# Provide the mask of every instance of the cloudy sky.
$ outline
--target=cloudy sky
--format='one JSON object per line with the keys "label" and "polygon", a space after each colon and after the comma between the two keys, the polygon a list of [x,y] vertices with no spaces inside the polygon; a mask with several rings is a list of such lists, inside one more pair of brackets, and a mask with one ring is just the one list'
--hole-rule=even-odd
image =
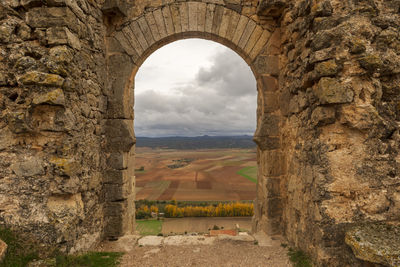
{"label": "cloudy sky", "polygon": [[135,81],[135,128],[136,136],[160,137],[159,136],[241,135],[246,134],[251,135],[255,132],[256,114],[256,84],[255,79],[249,67],[241,57],[231,50],[214,42],[198,39],[189,39],[175,42],[161,48],[156,51],[146,60],[137,73]]}

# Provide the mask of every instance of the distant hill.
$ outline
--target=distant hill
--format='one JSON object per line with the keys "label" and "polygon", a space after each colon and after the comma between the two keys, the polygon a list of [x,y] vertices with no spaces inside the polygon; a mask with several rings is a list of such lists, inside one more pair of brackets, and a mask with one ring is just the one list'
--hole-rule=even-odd
{"label": "distant hill", "polygon": [[252,140],[252,136],[245,135],[243,136],[206,136],[190,137],[160,137],[156,138],[142,137],[136,137],[136,146],[139,147],[161,148],[174,149],[203,149],[226,148],[255,148],[256,144]]}

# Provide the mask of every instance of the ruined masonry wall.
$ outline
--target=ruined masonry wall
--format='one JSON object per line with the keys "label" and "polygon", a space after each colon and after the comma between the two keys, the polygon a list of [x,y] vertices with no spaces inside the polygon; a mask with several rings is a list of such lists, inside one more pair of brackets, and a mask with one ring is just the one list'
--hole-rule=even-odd
{"label": "ruined masonry wall", "polygon": [[256,77],[258,90],[257,127],[254,138],[258,146],[259,175],[255,205],[254,230],[286,236],[291,246],[297,246],[309,253],[319,266],[362,266],[344,242],[344,232],[352,225],[368,221],[399,221],[400,207],[399,149],[400,53],[400,0],[394,0],[205,0],[201,1],[165,0],[1,0],[0,5],[0,223],[31,234],[47,245],[53,245],[70,252],[87,249],[103,238],[115,238],[133,232],[134,218],[134,133],[133,129],[134,79],[137,69],[150,54],[164,45],[177,40],[194,37],[212,40],[230,47],[248,63]]}
{"label": "ruined masonry wall", "polygon": [[399,139],[400,39],[400,1],[384,1],[360,0],[342,1],[332,0],[328,1],[289,1],[289,7],[282,16],[281,29],[280,110],[283,116],[281,132],[282,145],[287,164],[287,175],[281,178],[283,232],[293,244],[311,253],[321,266],[358,266],[359,262],[354,259],[350,249],[344,245],[344,233],[351,226],[358,223],[376,221],[398,221],[400,217]]}
{"label": "ruined masonry wall", "polygon": [[34,235],[47,245],[57,244],[61,249],[70,251],[86,249],[101,239],[103,224],[103,212],[102,173],[105,165],[102,157],[104,146],[104,115],[107,105],[104,92],[106,80],[106,67],[104,40],[105,30],[99,4],[94,1],[47,1],[46,6],[42,6],[44,1],[24,1],[2,0],[0,4],[0,212],[0,223]]}

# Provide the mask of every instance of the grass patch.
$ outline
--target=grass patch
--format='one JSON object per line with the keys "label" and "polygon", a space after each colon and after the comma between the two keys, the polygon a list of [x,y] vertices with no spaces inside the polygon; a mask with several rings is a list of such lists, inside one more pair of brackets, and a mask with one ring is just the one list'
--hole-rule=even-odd
{"label": "grass patch", "polygon": [[151,235],[158,235],[160,232],[161,234],[162,225],[162,221],[160,220],[137,220],[136,223],[136,229],[142,236]]}
{"label": "grass patch", "polygon": [[120,258],[124,253],[112,252],[91,252],[81,255],[67,255],[69,256],[62,255],[56,256],[56,266],[59,267],[117,267],[120,262]]}
{"label": "grass patch", "polygon": [[312,267],[312,262],[308,255],[305,253],[303,251],[290,248],[289,249],[288,254],[290,261],[294,263],[294,267]]}
{"label": "grass patch", "polygon": [[25,241],[19,236],[12,232],[10,229],[0,228],[0,237],[8,246],[6,255],[4,261],[0,265],[2,267],[23,267],[27,265],[31,261],[39,258],[38,253],[34,245],[30,244],[26,241]]}
{"label": "grass patch", "polygon": [[8,229],[0,227],[0,237],[8,246],[6,255],[4,261],[0,263],[0,267],[23,267],[27,266],[29,262],[36,260],[41,260],[41,257],[51,257],[43,260],[46,266],[63,267],[117,267],[119,263],[119,260],[123,253],[97,252],[91,252],[80,255],[65,255],[59,252],[54,251],[47,251],[46,256],[42,255],[40,258],[39,254],[38,247],[32,240],[28,240],[20,235],[19,235]]}
{"label": "grass patch", "polygon": [[238,174],[255,183],[257,183],[257,166],[248,166],[238,171],[237,174]]}

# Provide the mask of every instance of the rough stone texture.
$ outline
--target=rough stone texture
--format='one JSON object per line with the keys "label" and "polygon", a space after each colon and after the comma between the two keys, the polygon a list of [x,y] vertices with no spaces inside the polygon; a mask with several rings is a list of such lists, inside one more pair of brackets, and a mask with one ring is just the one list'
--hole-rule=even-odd
{"label": "rough stone texture", "polygon": [[387,266],[400,266],[400,227],[397,225],[386,224],[380,223],[382,224],[368,224],[355,227],[352,228],[346,232],[345,241],[352,249],[356,257],[369,262],[381,264]]}
{"label": "rough stone texture", "polygon": [[37,1],[4,0],[0,7],[0,223],[34,234],[44,243],[57,246],[66,251],[85,250],[102,238],[115,239],[134,230],[134,149],[135,139],[133,127],[134,79],[138,69],[148,56],[159,48],[176,40],[195,37],[216,41],[234,50],[249,64],[256,78],[258,91],[257,128],[254,139],[258,145],[259,176],[255,206],[254,230],[274,234],[284,234],[292,246],[300,247],[311,255],[318,266],[361,266],[362,262],[354,256],[344,242],[346,226],[366,221],[398,220],[400,209],[399,147],[400,55],[400,1],[362,0],[296,0],[292,1],[220,0],[188,1],[184,0],[152,1],[57,0]]}

